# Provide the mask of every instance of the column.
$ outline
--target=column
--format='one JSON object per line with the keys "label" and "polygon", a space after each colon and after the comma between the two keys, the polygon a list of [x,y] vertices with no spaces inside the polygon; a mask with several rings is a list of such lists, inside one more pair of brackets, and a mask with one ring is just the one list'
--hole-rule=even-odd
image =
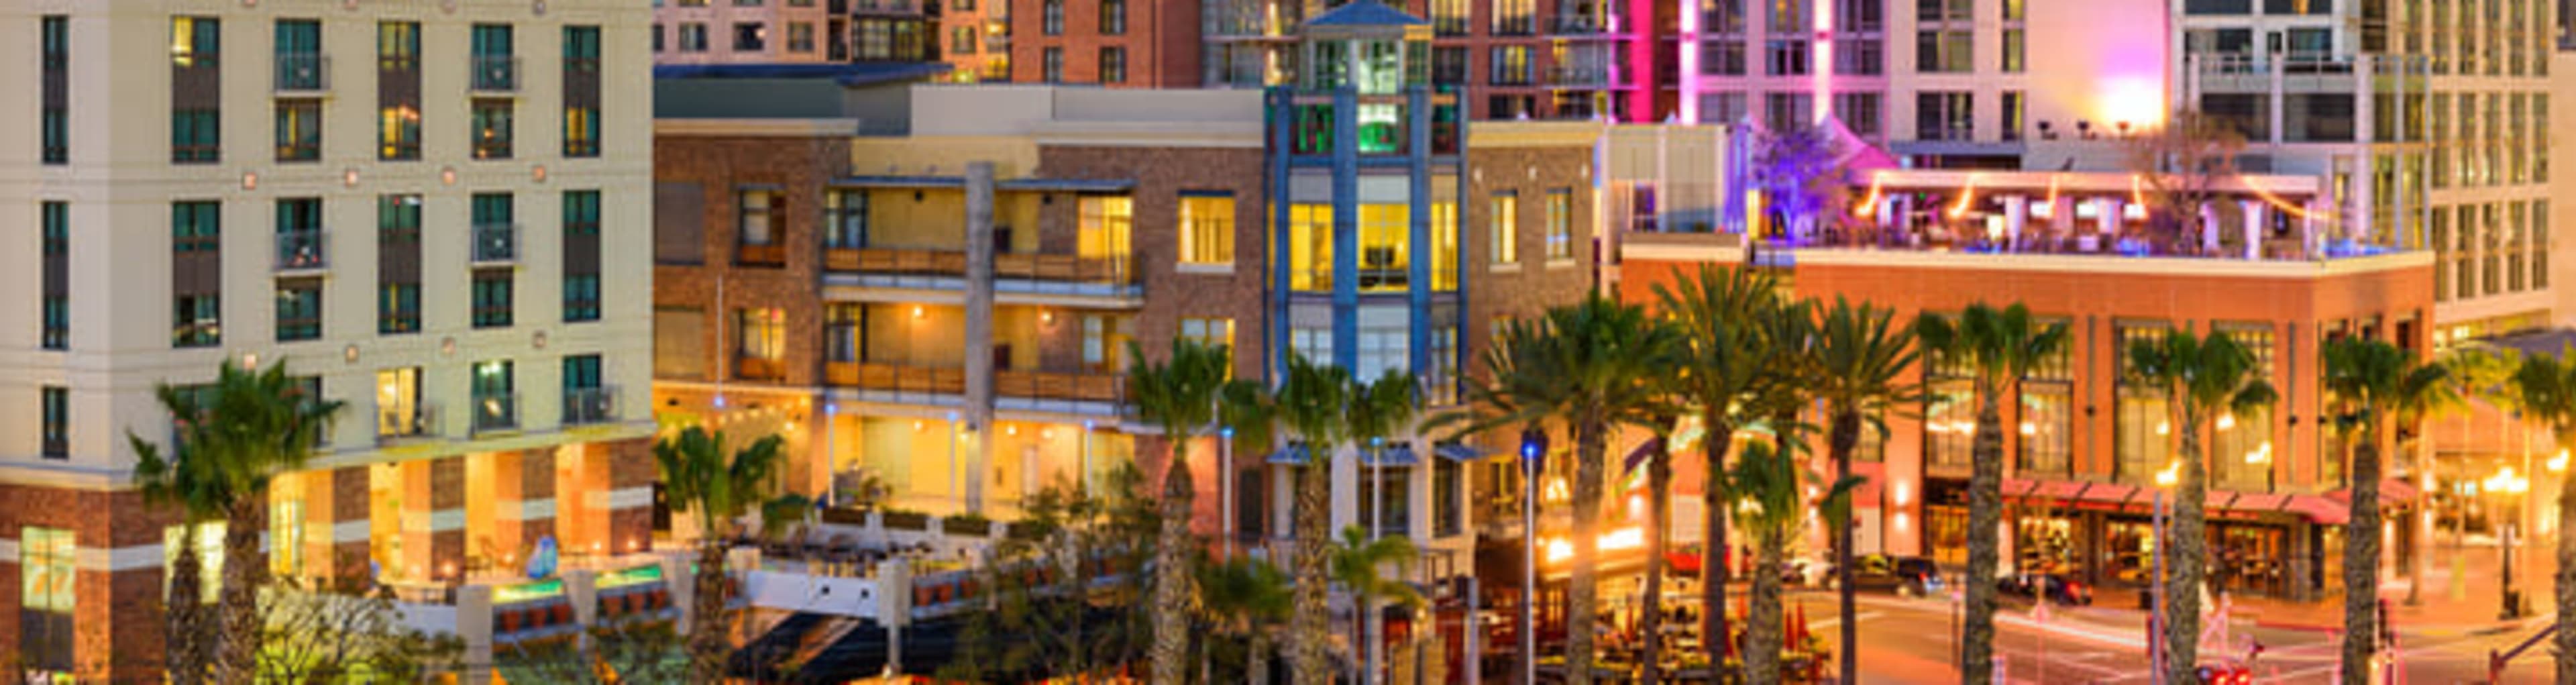
{"label": "column", "polygon": [[2075,202],[2073,198],[2061,195],[2050,201],[2050,225],[2053,235],[2062,238],[2071,236],[2075,229]]}
{"label": "column", "polygon": [[2240,201],[2244,217],[2243,234],[2245,245],[2243,253],[2244,258],[2250,260],[2259,260],[2263,258],[2263,244],[2269,217],[2267,204],[2259,200],[2247,199]]}
{"label": "column", "polygon": [[460,578],[465,569],[464,463],[460,456],[403,463],[401,467],[403,491],[403,524],[405,564],[409,577],[448,580]]}
{"label": "column", "polygon": [[644,551],[651,543],[653,487],[656,466],[651,455],[650,438],[636,438],[606,445],[608,486],[602,499],[605,525],[604,545],[618,553]]}
{"label": "column", "polygon": [[307,472],[306,570],[309,575],[331,582],[367,578],[370,569],[369,478],[367,467],[360,466]]}
{"label": "column", "polygon": [[983,493],[991,471],[987,463],[993,429],[994,373],[991,353],[994,299],[994,165],[988,161],[968,162],[965,175],[966,197],[966,291],[964,307],[966,349],[964,357],[965,391],[964,419],[966,428],[960,445],[967,475],[961,495],[967,511],[982,512],[984,503]]}
{"label": "column", "polygon": [[2006,233],[2009,243],[2008,251],[2019,251],[2024,245],[2023,238],[2028,217],[2028,199],[2020,196],[2009,196],[2004,199]]}
{"label": "column", "polygon": [[2199,230],[2201,249],[2204,254],[2215,254],[2220,246],[2218,205],[2205,203],[2199,206],[2200,230]]}
{"label": "column", "polygon": [[[554,458],[551,450],[537,449],[492,454],[494,479],[491,485],[494,498],[493,517],[493,543],[502,556],[492,561],[506,568],[518,568],[532,553],[541,539],[555,535],[556,516]],[[564,540],[556,539],[560,549]]]}

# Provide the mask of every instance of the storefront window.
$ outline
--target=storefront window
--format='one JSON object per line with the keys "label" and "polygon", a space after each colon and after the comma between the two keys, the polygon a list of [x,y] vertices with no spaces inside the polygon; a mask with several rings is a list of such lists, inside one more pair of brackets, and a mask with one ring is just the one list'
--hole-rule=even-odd
{"label": "storefront window", "polygon": [[2129,378],[2128,355],[2130,348],[2141,342],[2160,340],[2170,328],[2162,322],[2134,323],[2118,323],[2116,338],[2119,344],[2115,356],[2120,371],[2115,410],[2116,477],[2123,483],[2154,486],[2154,477],[2172,458],[2170,414],[2164,389],[2137,383]]}
{"label": "storefront window", "polygon": [[[2275,461],[2270,408],[2256,408],[2223,414],[2213,421],[2210,457],[2215,472],[2217,489],[2244,492],[2268,492],[2273,489],[2272,466]],[[2271,379],[2272,371],[2274,337],[2269,325],[2222,323],[2213,327],[2230,337],[2250,353],[2255,362],[2254,371],[2260,378]]]}
{"label": "storefront window", "polygon": [[1966,361],[1936,353],[1928,355],[1924,368],[1926,389],[1924,419],[1925,461],[1931,467],[1965,467],[1971,464],[1976,416],[1974,385]]}
{"label": "storefront window", "polygon": [[[2070,344],[2025,373],[2020,387],[2019,444],[2020,469],[2027,471],[2050,474],[2065,474],[2071,471],[2071,450],[2073,381]],[[2063,324],[2062,320],[2042,324]]]}

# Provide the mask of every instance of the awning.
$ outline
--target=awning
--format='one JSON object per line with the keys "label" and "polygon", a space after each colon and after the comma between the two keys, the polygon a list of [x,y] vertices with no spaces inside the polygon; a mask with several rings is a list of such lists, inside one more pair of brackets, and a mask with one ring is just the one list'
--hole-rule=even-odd
{"label": "awning", "polygon": [[2328,497],[2309,495],[2290,496],[2283,510],[2301,515],[2314,523],[2322,525],[2343,525],[2349,522],[2349,513],[2347,504]]}
{"label": "awning", "polygon": [[1623,467],[1620,473],[1631,473],[1642,467],[1651,456],[1663,449],[1663,440],[1659,438],[1651,438],[1633,449],[1623,460]]}
{"label": "awning", "polygon": [[1266,459],[1267,463],[1281,465],[1303,465],[1308,462],[1309,452],[1306,446],[1301,444],[1293,444],[1270,454]]}
{"label": "awning", "polygon": [[1419,459],[1409,444],[1399,444],[1379,450],[1362,451],[1362,465],[1374,467],[1410,467],[1419,464]]}
{"label": "awning", "polygon": [[[2419,489],[2405,480],[2390,478],[2380,480],[2378,488],[2380,502],[2383,507],[2410,503],[2420,495]],[[2331,491],[2328,496],[2340,502],[2350,503],[2350,488]]]}
{"label": "awning", "polygon": [[1469,462],[1500,454],[1495,451],[1457,443],[1442,443],[1432,448],[1436,457],[1461,462]]}

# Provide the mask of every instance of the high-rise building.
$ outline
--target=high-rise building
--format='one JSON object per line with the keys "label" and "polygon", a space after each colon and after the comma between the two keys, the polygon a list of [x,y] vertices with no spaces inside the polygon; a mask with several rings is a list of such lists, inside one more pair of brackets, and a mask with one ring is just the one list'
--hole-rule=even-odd
{"label": "high-rise building", "polygon": [[935,61],[941,54],[941,36],[937,35],[941,0],[654,0],[649,38],[654,64],[779,64]]}
{"label": "high-rise building", "polygon": [[649,255],[641,237],[649,217],[649,15],[634,3],[588,0],[509,4],[275,0],[257,3],[17,3],[0,9],[0,43],[24,52],[0,65],[0,82],[28,96],[0,118],[0,195],[19,200],[0,215],[0,273],[16,274],[0,304],[0,496],[0,650],[34,671],[86,681],[158,680],[163,637],[159,608],[176,513],[146,506],[132,481],[135,439],[172,450],[173,418],[154,397],[156,385],[187,389],[215,379],[219,364],[283,365],[307,389],[344,407],[306,469],[282,475],[263,497],[269,564],[281,575],[312,579],[359,578],[406,589],[404,602],[439,604],[518,567],[546,539],[570,554],[613,556],[650,547],[653,467],[648,453]]}

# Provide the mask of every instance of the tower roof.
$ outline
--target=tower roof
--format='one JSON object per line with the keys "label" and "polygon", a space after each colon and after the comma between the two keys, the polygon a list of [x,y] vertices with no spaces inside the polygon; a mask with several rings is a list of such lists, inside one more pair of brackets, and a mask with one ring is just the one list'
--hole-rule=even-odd
{"label": "tower roof", "polygon": [[1427,24],[1424,20],[1374,0],[1356,0],[1340,7],[1333,9],[1304,22],[1305,26],[1313,27],[1326,26],[1349,27],[1374,26],[1410,26]]}

